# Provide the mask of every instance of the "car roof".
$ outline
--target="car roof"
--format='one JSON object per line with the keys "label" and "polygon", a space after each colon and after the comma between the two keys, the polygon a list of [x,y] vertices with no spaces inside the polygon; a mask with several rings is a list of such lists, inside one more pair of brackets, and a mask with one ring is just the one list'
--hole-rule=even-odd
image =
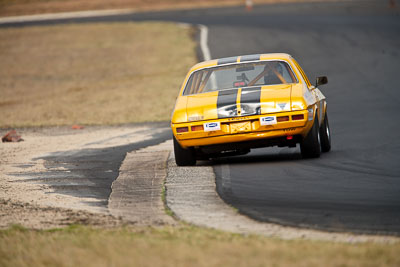
{"label": "car roof", "polygon": [[276,60],[284,60],[289,61],[292,57],[292,56],[286,53],[269,53],[265,54],[258,54],[246,55],[238,56],[223,58],[216,59],[205,61],[198,63],[191,68],[190,72],[200,69],[210,67],[227,64],[236,63],[240,63],[250,61]]}

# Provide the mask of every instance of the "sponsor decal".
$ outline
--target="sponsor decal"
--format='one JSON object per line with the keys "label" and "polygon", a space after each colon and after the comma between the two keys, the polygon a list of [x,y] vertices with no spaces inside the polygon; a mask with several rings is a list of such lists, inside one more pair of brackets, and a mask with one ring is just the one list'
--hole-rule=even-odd
{"label": "sponsor decal", "polygon": [[276,116],[270,116],[266,117],[260,117],[260,125],[272,125],[277,124]]}
{"label": "sponsor decal", "polygon": [[294,131],[298,128],[288,128],[283,130],[286,131],[284,132]]}
{"label": "sponsor decal", "polygon": [[251,118],[249,117],[234,117],[232,118],[228,118],[228,121],[236,121],[247,120]]}
{"label": "sponsor decal", "polygon": [[190,121],[194,121],[203,120],[204,118],[204,116],[192,116],[187,119]]}
{"label": "sponsor decal", "polygon": [[214,131],[221,130],[220,123],[221,122],[211,122],[209,123],[205,123],[203,124],[204,128],[204,131]]}
{"label": "sponsor decal", "polygon": [[287,103],[278,103],[278,106],[282,109],[280,110],[284,110],[286,106]]}

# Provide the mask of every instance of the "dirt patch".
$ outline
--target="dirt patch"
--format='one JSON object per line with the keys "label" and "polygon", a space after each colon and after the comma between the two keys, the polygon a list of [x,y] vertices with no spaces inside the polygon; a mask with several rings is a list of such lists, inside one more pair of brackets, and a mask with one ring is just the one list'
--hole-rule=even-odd
{"label": "dirt patch", "polygon": [[[51,165],[44,159],[37,159],[47,155],[54,154],[61,155],[67,151],[76,151],[81,155],[86,148],[92,151],[110,149],[114,151],[120,146],[150,142],[156,134],[165,131],[165,124],[151,124],[116,126],[94,126],[74,131],[71,127],[56,127],[17,129],[18,134],[22,135],[25,141],[16,143],[0,143],[0,228],[13,224],[20,224],[27,228],[46,229],[74,224],[114,226],[122,225],[122,221],[137,225],[159,225],[164,217],[169,217],[163,221],[174,221],[171,217],[165,215],[163,204],[161,200],[162,183],[166,174],[165,163],[168,152],[162,152],[163,157],[155,167],[150,157],[147,162],[154,172],[152,177],[143,186],[144,196],[142,205],[138,205],[137,211],[130,211],[129,215],[135,213],[144,216],[136,216],[134,220],[120,217],[119,212],[111,214],[108,208],[98,196],[91,194],[92,190],[100,190],[83,176],[78,176],[74,179],[74,174],[62,167],[55,167]],[[121,172],[128,178],[148,177],[152,172],[147,173],[144,169],[139,173],[139,165],[131,169],[132,164],[141,165],[131,160],[124,164]],[[71,191],[78,191],[73,194],[64,193],[51,185],[60,184],[69,186],[73,185]],[[92,172],[94,176],[102,175],[98,169],[88,170]],[[158,222],[155,218],[148,218],[151,214],[160,214]],[[139,214],[144,206],[150,209],[147,213]],[[66,159],[62,157],[57,160],[63,167]],[[146,153],[138,153],[137,157],[141,158]],[[9,130],[0,130],[0,134]],[[149,186],[154,186],[154,190],[150,190]],[[145,219],[144,214],[150,215]],[[92,174],[87,174],[89,178]]]}
{"label": "dirt patch", "polygon": [[92,213],[80,210],[75,210],[52,207],[45,207],[32,204],[8,200],[0,199],[0,229],[4,229],[14,225],[19,225],[31,229],[48,229],[59,228],[71,225],[78,224],[88,225],[96,227],[107,228],[120,226],[127,223],[118,218],[105,214]]}
{"label": "dirt patch", "polygon": [[[57,181],[57,177],[68,177],[72,175],[67,169],[60,167],[56,169],[52,167],[50,169],[45,165],[46,161],[42,159],[37,159],[55,152],[60,153],[67,151],[78,151],[82,149],[103,149],[152,139],[152,134],[158,130],[149,130],[149,126],[138,126],[98,127],[86,127],[81,130],[73,130],[68,127],[56,127],[29,129],[20,129],[16,131],[24,138],[24,142],[12,143],[0,143],[0,199],[10,199],[17,202],[28,203],[39,206],[45,206],[76,210],[85,210],[92,213],[97,213],[108,214],[107,207],[102,204],[100,200],[94,197],[79,197],[72,194],[62,194],[55,191],[49,184],[44,182],[41,178],[45,177],[47,173],[52,172],[58,174],[50,181],[54,182]],[[36,176],[38,179],[31,179]]]}
{"label": "dirt patch", "polygon": [[[55,127],[20,129],[16,130],[26,141],[15,143],[0,143],[0,227],[6,227],[11,224],[20,224],[28,228],[45,229],[79,223],[82,224],[111,226],[123,224],[121,219],[111,216],[107,207],[97,197],[82,197],[78,195],[60,193],[49,185],[72,175],[72,174],[62,167],[55,169],[47,165],[45,160],[37,158],[54,153],[84,149],[105,149],[150,140],[154,134],[165,128],[151,128],[147,125],[87,127],[80,130],[73,130],[69,127]],[[86,184],[85,177],[79,178],[74,183],[80,191],[85,190],[85,186],[79,186],[80,183]],[[57,175],[50,178],[51,184],[42,181],[49,172]],[[147,223],[136,220],[136,223],[143,224]],[[0,130],[0,134],[8,131]],[[38,179],[31,179],[34,175]]]}

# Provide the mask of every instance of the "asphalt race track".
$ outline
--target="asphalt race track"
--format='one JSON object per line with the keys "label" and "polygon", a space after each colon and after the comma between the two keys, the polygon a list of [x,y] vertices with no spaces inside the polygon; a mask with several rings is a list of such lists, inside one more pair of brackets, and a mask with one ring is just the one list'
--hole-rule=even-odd
{"label": "asphalt race track", "polygon": [[320,75],[328,75],[329,83],[319,88],[328,98],[328,111],[332,137],[332,151],[323,155],[318,159],[306,160],[302,159],[298,148],[270,148],[254,150],[249,155],[212,161],[217,178],[218,193],[227,202],[238,208],[240,212],[258,220],[333,231],[346,231],[367,233],[400,234],[400,127],[398,115],[400,92],[398,77],[400,69],[400,9],[390,9],[387,1],[349,1],[340,3],[283,4],[256,6],[252,12],[246,12],[243,7],[147,13],[74,20],[30,23],[31,24],[104,21],[166,20],[208,25],[209,29],[209,44],[212,58],[267,52],[286,52],[292,54],[303,67],[311,80]]}
{"label": "asphalt race track", "polygon": [[[336,8],[329,4],[319,5],[302,5],[295,17],[284,15],[285,10],[275,13],[267,8],[251,16],[254,25],[244,24],[229,30],[229,26],[217,25],[210,30],[211,53],[216,57],[250,53],[286,51],[299,60],[312,80],[318,75],[328,75],[329,84],[320,88],[328,99],[328,111],[333,139],[333,151],[315,160],[302,160],[298,149],[262,149],[247,156],[217,161],[215,167],[219,195],[227,202],[238,208],[241,212],[259,220],[284,224],[340,231],[400,233],[400,165],[399,120],[396,113],[400,95],[396,74],[400,69],[400,16],[385,12],[385,8],[365,7],[358,9],[345,4]],[[266,13],[273,13],[272,18],[264,19]],[[228,48],[217,44],[228,43]],[[290,6],[290,11],[297,8]]]}
{"label": "asphalt race track", "polygon": [[[329,84],[320,88],[328,99],[328,111],[333,141],[333,150],[316,160],[302,160],[298,149],[263,149],[243,157],[217,161],[215,167],[218,191],[224,200],[238,208],[241,212],[259,220],[277,222],[287,225],[293,225],[339,231],[400,233],[400,165],[399,120],[396,113],[400,94],[396,77],[400,66],[400,16],[391,14],[386,5],[350,4],[335,4],[287,6],[291,15],[284,15],[288,10],[276,6],[277,13],[268,8],[250,16],[255,24],[239,26],[230,31],[226,26],[218,25],[211,29],[211,51],[214,56],[227,56],[226,50],[236,55],[264,51],[269,52],[284,51],[290,53],[301,62],[310,79],[320,75],[328,75]],[[245,39],[241,50],[235,42],[227,42],[231,48],[225,50],[217,44],[225,39],[237,40],[238,36]],[[271,18],[263,20],[270,14]]]}

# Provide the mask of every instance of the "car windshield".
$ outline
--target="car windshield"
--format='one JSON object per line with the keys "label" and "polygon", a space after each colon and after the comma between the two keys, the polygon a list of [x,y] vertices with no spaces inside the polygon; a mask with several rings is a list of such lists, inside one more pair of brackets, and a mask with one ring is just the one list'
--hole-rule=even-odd
{"label": "car windshield", "polygon": [[282,61],[260,61],[262,62],[233,64],[224,66],[218,66],[211,68],[203,69],[195,72],[191,75],[184,91],[184,95],[189,95],[234,88],[256,86],[293,83],[298,82],[287,63]]}

